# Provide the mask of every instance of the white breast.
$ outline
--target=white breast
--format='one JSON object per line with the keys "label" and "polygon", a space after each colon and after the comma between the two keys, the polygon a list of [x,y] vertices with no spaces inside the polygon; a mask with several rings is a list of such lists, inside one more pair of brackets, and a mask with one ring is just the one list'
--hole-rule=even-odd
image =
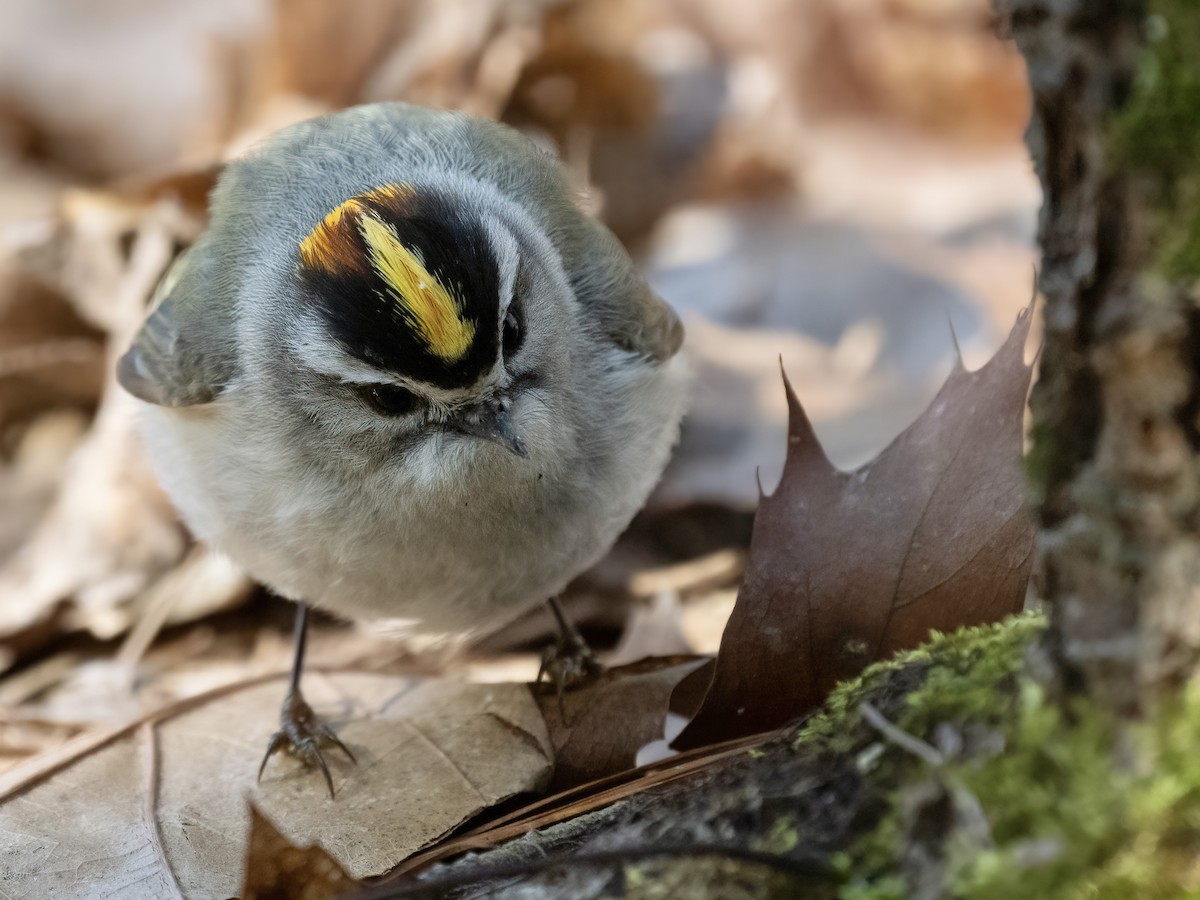
{"label": "white breast", "polygon": [[520,459],[500,447],[475,441],[420,444],[393,470],[339,483],[313,474],[239,404],[235,390],[208,406],[177,409],[146,407],[143,431],[160,479],[192,531],[279,594],[356,618],[412,620],[416,632],[435,635],[487,632],[555,593],[604,554],[645,500],[666,463],[683,409],[683,366],[678,359],[663,367],[631,362],[604,367],[606,382],[590,386],[602,396],[622,398],[585,433],[562,434],[563,444],[530,445],[530,459]]}

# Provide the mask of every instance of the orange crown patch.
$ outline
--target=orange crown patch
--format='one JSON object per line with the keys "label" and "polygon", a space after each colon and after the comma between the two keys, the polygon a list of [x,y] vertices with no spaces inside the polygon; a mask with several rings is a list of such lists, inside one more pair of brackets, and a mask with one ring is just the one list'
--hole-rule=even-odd
{"label": "orange crown patch", "polygon": [[402,215],[406,203],[413,195],[412,187],[393,183],[353,197],[336,206],[300,243],[300,259],[305,267],[332,275],[352,273],[366,274],[368,266],[384,286],[384,296],[396,305],[396,310],[434,355],[451,363],[461,359],[471,346],[476,334],[475,323],[463,317],[461,298],[428,270],[418,249],[404,245],[393,226],[380,215],[380,208]]}

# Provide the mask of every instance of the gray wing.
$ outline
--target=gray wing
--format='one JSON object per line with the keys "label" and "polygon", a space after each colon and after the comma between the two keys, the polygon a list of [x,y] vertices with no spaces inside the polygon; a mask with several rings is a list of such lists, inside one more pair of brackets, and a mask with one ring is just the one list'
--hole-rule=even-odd
{"label": "gray wing", "polygon": [[579,300],[597,316],[601,329],[619,347],[659,363],[666,362],[678,352],[684,339],[684,329],[673,309],[650,289],[615,236],[601,224],[579,214],[579,220],[559,238],[565,267]]}
{"label": "gray wing", "polygon": [[212,295],[213,258],[208,240],[203,236],[199,242],[179,257],[168,270],[155,293],[148,316],[129,349],[117,364],[117,380],[125,390],[144,401],[164,406],[177,407],[208,403],[215,399],[236,374],[231,299]]}

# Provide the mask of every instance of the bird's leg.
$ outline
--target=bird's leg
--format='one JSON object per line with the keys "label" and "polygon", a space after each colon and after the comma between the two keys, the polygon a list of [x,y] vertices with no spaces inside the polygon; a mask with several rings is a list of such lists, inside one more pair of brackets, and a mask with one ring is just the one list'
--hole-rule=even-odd
{"label": "bird's leg", "polygon": [[280,729],[272,735],[258,773],[259,781],[271,756],[283,748],[311,766],[321,770],[332,798],[334,794],[331,774],[320,750],[321,743],[333,744],[355,764],[355,757],[324,722],[317,717],[301,693],[300,682],[306,648],[307,628],[307,605],[299,602],[295,621],[295,650],[288,691],[281,708]]}
{"label": "bird's leg", "polygon": [[556,686],[560,714],[565,720],[564,699],[565,690],[574,684],[597,675],[602,671],[602,667],[575,625],[566,615],[557,597],[552,597],[546,602],[557,622],[559,633],[558,640],[544,650],[537,678],[539,684],[545,676]]}

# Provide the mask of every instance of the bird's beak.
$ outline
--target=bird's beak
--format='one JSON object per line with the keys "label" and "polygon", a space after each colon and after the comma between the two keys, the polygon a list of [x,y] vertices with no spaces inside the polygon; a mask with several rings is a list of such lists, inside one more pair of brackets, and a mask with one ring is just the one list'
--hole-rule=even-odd
{"label": "bird's beak", "polygon": [[478,406],[465,410],[452,420],[452,427],[460,433],[501,444],[511,452],[522,458],[528,458],[528,450],[514,426],[510,413],[511,401],[506,397],[497,397]]}

